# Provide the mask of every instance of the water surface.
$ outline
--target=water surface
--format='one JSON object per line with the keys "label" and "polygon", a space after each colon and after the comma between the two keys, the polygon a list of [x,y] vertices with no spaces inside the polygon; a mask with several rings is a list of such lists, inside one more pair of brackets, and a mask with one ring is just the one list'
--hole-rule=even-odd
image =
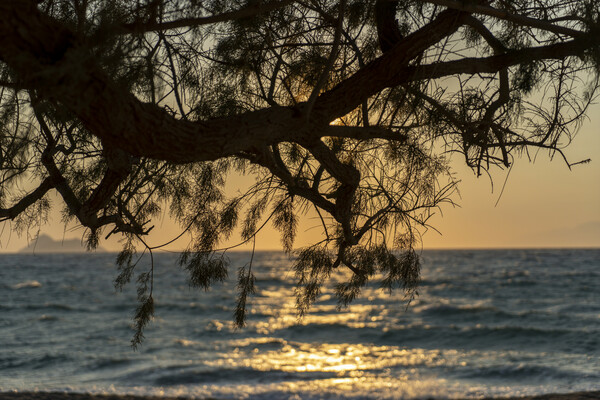
{"label": "water surface", "polygon": [[235,302],[235,272],[250,259],[249,253],[230,254],[232,283],[216,286],[208,292],[188,288],[185,273],[175,266],[176,254],[159,254],[155,262],[155,284],[156,318],[146,331],[146,341],[138,351],[131,350],[131,317],[136,306],[133,284],[120,293],[116,293],[112,283],[116,273],[113,254],[57,255],[0,255],[0,390],[63,390],[203,397],[269,399],[296,398],[302,399],[464,397],[535,394],[600,389],[600,250],[484,250],[476,251],[427,251],[423,253],[423,279],[418,296],[407,309],[402,292],[389,293],[372,284],[347,310],[337,311],[332,286],[326,287],[311,313],[299,321],[296,316],[293,293],[294,283],[288,256],[275,252],[261,252],[254,256],[253,270],[257,275],[257,293],[251,300],[247,328],[237,330],[231,321]]}

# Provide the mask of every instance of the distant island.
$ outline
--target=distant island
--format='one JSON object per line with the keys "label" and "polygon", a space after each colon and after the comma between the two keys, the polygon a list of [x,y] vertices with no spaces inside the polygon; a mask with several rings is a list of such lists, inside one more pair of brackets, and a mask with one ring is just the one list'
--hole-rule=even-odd
{"label": "distant island", "polygon": [[[22,253],[81,253],[87,251],[83,242],[78,239],[73,239],[55,240],[49,236],[44,234],[41,234],[27,246],[18,252]],[[104,248],[98,247],[94,252],[104,252]]]}

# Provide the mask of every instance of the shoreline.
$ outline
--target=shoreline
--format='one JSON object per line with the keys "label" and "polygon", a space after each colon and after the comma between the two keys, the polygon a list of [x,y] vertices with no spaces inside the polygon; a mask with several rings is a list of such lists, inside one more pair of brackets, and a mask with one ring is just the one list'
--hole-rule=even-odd
{"label": "shoreline", "polygon": [[[186,400],[192,398],[186,397],[166,397],[111,394],[96,394],[68,392],[0,392],[0,400]],[[600,399],[600,391],[587,391],[583,392],[561,393],[546,394],[520,397],[508,397],[486,398],[481,400],[595,400]],[[204,400],[216,400],[218,399],[204,398]],[[436,400],[429,397],[427,400]]]}

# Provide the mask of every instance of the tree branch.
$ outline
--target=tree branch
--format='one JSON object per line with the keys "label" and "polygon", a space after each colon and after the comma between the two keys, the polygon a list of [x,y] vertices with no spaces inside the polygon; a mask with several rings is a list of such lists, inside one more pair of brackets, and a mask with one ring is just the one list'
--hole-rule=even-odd
{"label": "tree branch", "polygon": [[121,25],[118,29],[119,33],[134,34],[140,34],[157,31],[163,31],[181,28],[191,28],[211,24],[247,18],[260,14],[267,13],[286,6],[297,0],[281,0],[279,1],[272,1],[262,5],[261,2],[252,2],[247,6],[240,9],[206,17],[192,18],[186,18],[165,22],[150,21],[146,22],[142,22],[138,21],[131,23]]}
{"label": "tree branch", "polygon": [[518,25],[527,26],[559,34],[575,37],[579,37],[585,34],[584,32],[553,24],[549,22],[540,20],[533,18],[514,14],[485,5],[482,5],[467,1],[445,0],[420,0],[422,1],[447,7],[453,9],[471,13],[487,15],[514,23]]}
{"label": "tree branch", "polygon": [[547,59],[563,59],[570,56],[582,56],[586,50],[600,46],[600,38],[591,33],[580,38],[561,43],[544,46],[508,51],[503,54],[479,58],[465,58],[454,61],[441,62],[417,66],[412,66],[399,70],[395,78],[390,80],[391,87],[415,80],[434,79],[457,74],[495,73],[505,68],[518,64]]}
{"label": "tree branch", "polygon": [[[87,227],[94,231],[107,224],[113,224],[121,231],[140,234],[144,233],[143,227],[131,218],[132,224],[125,223],[118,215],[104,216],[98,218],[97,214],[99,210],[106,207],[120,184],[128,175],[131,169],[131,163],[129,155],[118,149],[105,149],[104,153],[108,164],[107,169],[101,181],[86,201],[82,203],[77,197],[57,166],[53,158],[56,148],[56,143],[48,126],[43,117],[34,106],[34,114],[40,126],[41,131],[47,142],[47,146],[42,153],[41,160],[48,173],[51,184],[59,192],[67,206],[83,226]],[[37,201],[34,197],[28,198],[28,200]]]}
{"label": "tree branch", "polygon": [[320,92],[327,82],[330,72],[333,67],[339,52],[341,37],[341,33],[343,29],[344,12],[346,5],[346,0],[340,0],[339,9],[332,46],[328,59],[323,70],[322,70],[318,80],[314,87],[304,108],[305,117],[308,121],[310,117],[310,113],[318,96],[319,96]]}
{"label": "tree branch", "polygon": [[398,1],[399,0],[377,0],[374,7],[375,20],[379,44],[381,51],[385,53],[402,40],[403,36],[399,28],[395,17]]}
{"label": "tree branch", "polygon": [[302,103],[293,108],[277,106],[233,116],[205,121],[188,121],[177,119],[156,105],[141,102],[126,89],[118,85],[102,71],[84,45],[76,41],[73,34],[58,21],[42,14],[32,3],[15,0],[3,0],[0,4],[0,58],[16,73],[20,85],[36,90],[40,96],[65,106],[78,118],[91,133],[100,138],[106,147],[119,148],[131,155],[181,163],[214,160],[284,141],[305,143],[313,141],[322,135],[322,127],[358,107],[367,99],[387,87],[396,86],[413,81],[464,73],[494,72],[515,64],[548,58],[553,59],[582,54],[586,50],[598,45],[599,38],[591,34],[566,42],[530,49],[517,50],[486,58],[473,58],[421,66],[407,66],[410,61],[432,45],[456,31],[469,15],[454,10],[444,11],[431,22],[405,38],[390,50],[330,90],[320,95],[315,102],[309,123],[302,122]]}
{"label": "tree branch", "polygon": [[12,206],[8,208],[0,208],[0,221],[3,221],[9,219],[11,220],[15,218],[38,200],[42,199],[47,192],[54,187],[52,178],[46,177],[40,184],[36,189],[22,198],[22,199]]}
{"label": "tree branch", "polygon": [[330,121],[343,116],[356,108],[364,101],[387,87],[398,85],[392,83],[397,76],[398,72],[407,66],[410,61],[421,54],[427,49],[442,39],[456,32],[468,15],[458,11],[448,10],[442,12],[431,22],[407,36],[400,42],[382,55],[330,90],[322,94],[317,100],[312,115],[319,116],[318,120]]}
{"label": "tree branch", "polygon": [[106,207],[120,185],[131,172],[131,162],[128,155],[119,149],[110,151],[105,150],[105,155],[108,162],[108,166],[101,181],[87,200],[82,204],[81,214],[87,216],[95,215],[98,211]]}
{"label": "tree branch", "polygon": [[[321,130],[322,137],[332,137],[347,138],[361,140],[380,139],[391,140],[403,143],[407,141],[409,137],[406,134],[382,127],[374,126],[361,127],[353,126],[329,125]],[[415,126],[407,125],[409,126],[402,126],[400,129],[408,131],[409,130],[415,128]]]}
{"label": "tree branch", "polygon": [[331,215],[341,224],[344,234],[344,238],[347,243],[351,245],[358,244],[351,227],[350,219],[352,214],[351,209],[356,191],[360,182],[360,172],[352,165],[342,163],[331,149],[319,140],[307,147],[313,155],[325,168],[328,173],[337,180],[340,184],[335,193],[336,202],[334,211]]}

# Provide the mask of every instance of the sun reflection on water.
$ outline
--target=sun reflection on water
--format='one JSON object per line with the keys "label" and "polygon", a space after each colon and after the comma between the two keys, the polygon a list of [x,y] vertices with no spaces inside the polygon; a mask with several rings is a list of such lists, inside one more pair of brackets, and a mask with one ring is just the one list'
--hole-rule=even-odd
{"label": "sun reflection on water", "polygon": [[[389,307],[390,295],[375,288],[366,288],[364,294],[369,303],[353,304],[340,312],[332,294],[325,288],[319,302],[313,306],[310,313],[298,320],[292,287],[270,286],[259,291],[253,301],[247,330],[257,333],[259,337],[227,340],[214,344],[223,348],[236,348],[222,357],[202,362],[206,367],[233,370],[243,368],[281,376],[280,386],[285,386],[285,391],[334,392],[353,394],[364,393],[380,393],[382,398],[393,398],[399,387],[406,396],[413,397],[420,394],[435,395],[434,388],[444,386],[432,371],[428,376],[422,375],[426,368],[447,367],[460,364],[460,355],[454,350],[425,349],[363,343],[344,340],[346,332],[368,329],[385,333],[391,327],[399,328],[406,306],[398,296],[397,307]],[[312,342],[306,342],[282,339],[281,331],[306,328],[311,331]],[[340,330],[337,343],[326,343],[319,340],[319,330],[332,328]],[[380,299],[385,296],[386,304]]]}
{"label": "sun reflection on water", "polygon": [[[285,387],[288,392],[300,391],[338,393],[348,393],[350,397],[367,392],[371,394],[380,393],[381,398],[393,398],[397,390],[411,397],[422,394],[428,395],[437,395],[441,394],[431,391],[448,385],[433,375],[423,376],[420,367],[448,366],[460,362],[460,355],[455,351],[449,351],[418,349],[406,349],[393,346],[381,346],[369,344],[343,343],[334,344],[293,342],[271,337],[255,338],[226,341],[228,346],[233,346],[244,351],[231,352],[225,358],[204,362],[208,367],[237,369],[243,368],[272,373],[283,373],[284,379],[278,384]],[[398,369],[403,371],[398,375]]]}
{"label": "sun reflection on water", "polygon": [[[441,350],[411,349],[403,349],[393,346],[381,346],[365,344],[351,344],[347,343],[335,344],[297,343],[274,338],[265,337],[258,339],[245,339],[228,341],[228,345],[236,347],[237,351],[233,351],[225,358],[204,362],[210,367],[228,367],[232,368],[245,367],[261,371],[306,372],[319,372],[340,377],[356,377],[368,374],[387,374],[386,369],[400,366],[406,368],[421,366],[433,367],[443,365],[448,365],[448,358],[453,355],[453,351],[445,351],[441,358]],[[251,352],[238,350],[241,348],[252,348]],[[276,347],[273,349],[260,349],[266,346]]]}
{"label": "sun reflection on water", "polygon": [[[548,355],[535,350],[513,348],[513,335],[521,335],[528,344],[531,339],[527,330],[510,327],[523,316],[516,311],[509,312],[494,303],[490,297],[476,298],[465,296],[445,297],[448,284],[445,277],[431,279],[408,309],[401,291],[390,293],[381,291],[376,285],[365,287],[359,301],[342,310],[338,309],[332,286],[323,287],[321,295],[308,314],[298,320],[293,285],[281,280],[279,270],[262,275],[264,284],[252,299],[246,328],[238,331],[229,320],[210,320],[209,331],[218,333],[219,340],[209,343],[212,356],[196,360],[193,366],[185,369],[201,375],[219,371],[215,383],[201,382],[194,388],[206,390],[207,396],[236,394],[232,398],[279,398],[273,393],[286,393],[286,398],[311,399],[354,399],[476,398],[510,395],[528,395],[540,392],[539,381],[531,382],[526,377],[541,375],[544,380],[557,364],[549,359],[564,361],[565,355]],[[207,344],[200,338],[178,340],[180,346],[205,351]],[[229,376],[234,376],[234,383],[219,384]],[[518,381],[518,385],[506,385],[510,379]],[[573,360],[581,360],[575,354]],[[243,380],[235,381],[239,375]]]}

